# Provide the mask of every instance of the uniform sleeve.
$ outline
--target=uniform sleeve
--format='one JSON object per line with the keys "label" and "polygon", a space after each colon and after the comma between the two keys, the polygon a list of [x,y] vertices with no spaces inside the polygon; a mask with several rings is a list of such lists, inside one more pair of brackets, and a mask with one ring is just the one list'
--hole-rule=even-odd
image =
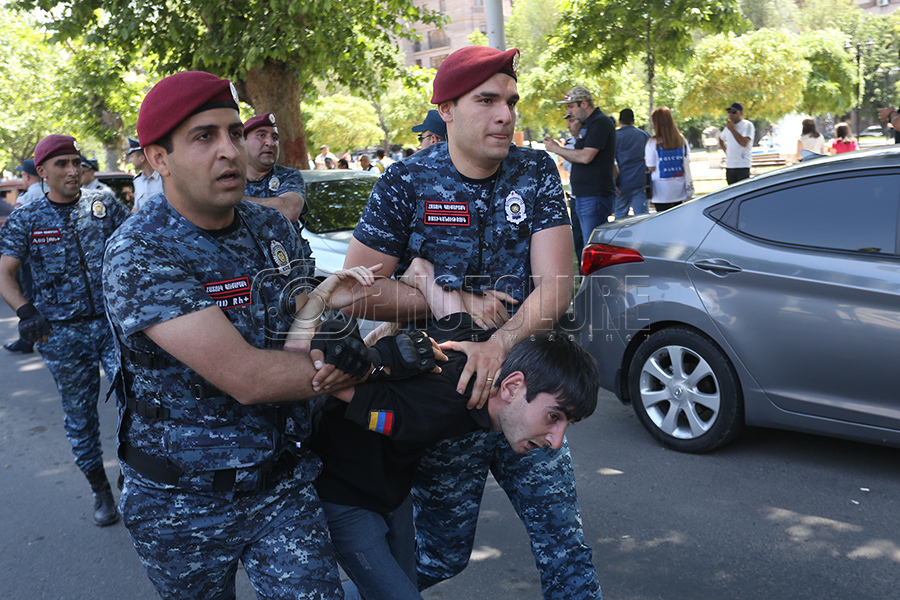
{"label": "uniform sleeve", "polygon": [[157,324],[216,305],[214,300],[206,293],[203,285],[187,267],[169,241],[162,241],[151,234],[137,235],[133,232],[129,235],[118,235],[113,237],[107,247],[103,263],[103,279],[104,295],[111,318],[127,336]]}
{"label": "uniform sleeve", "polygon": [[397,162],[381,176],[376,183],[362,216],[353,234],[356,239],[371,249],[400,258],[407,247],[416,209],[416,196],[409,183],[409,171]]}
{"label": "uniform sleeve", "polygon": [[0,254],[4,254],[18,259],[23,260],[27,257],[29,250],[30,221],[26,217],[27,212],[24,209],[20,208],[12,211],[0,230]]}
{"label": "uniform sleeve", "polygon": [[537,199],[535,203],[535,218],[533,222],[532,233],[558,226],[571,224],[566,206],[565,198],[558,170],[554,161],[547,153],[540,153],[538,161],[538,188]]}
{"label": "uniform sleeve", "polygon": [[293,169],[286,169],[283,173],[279,188],[279,193],[282,194],[286,192],[295,192],[301,194],[305,199],[306,193],[304,180],[300,171]]}

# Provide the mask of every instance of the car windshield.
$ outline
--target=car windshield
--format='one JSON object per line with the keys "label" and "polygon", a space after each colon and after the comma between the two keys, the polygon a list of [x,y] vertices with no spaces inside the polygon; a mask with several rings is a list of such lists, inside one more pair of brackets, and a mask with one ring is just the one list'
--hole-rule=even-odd
{"label": "car windshield", "polygon": [[348,177],[340,179],[312,181],[307,180],[306,189],[310,210],[304,218],[306,228],[318,234],[355,229],[377,178]]}

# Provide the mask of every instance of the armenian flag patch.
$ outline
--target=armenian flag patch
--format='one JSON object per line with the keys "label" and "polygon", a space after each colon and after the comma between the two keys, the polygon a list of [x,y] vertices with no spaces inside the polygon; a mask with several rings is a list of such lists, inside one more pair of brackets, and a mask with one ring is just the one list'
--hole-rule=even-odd
{"label": "armenian flag patch", "polygon": [[393,418],[394,418],[393,411],[371,411],[370,414],[368,428],[371,431],[385,435],[390,436],[392,432]]}

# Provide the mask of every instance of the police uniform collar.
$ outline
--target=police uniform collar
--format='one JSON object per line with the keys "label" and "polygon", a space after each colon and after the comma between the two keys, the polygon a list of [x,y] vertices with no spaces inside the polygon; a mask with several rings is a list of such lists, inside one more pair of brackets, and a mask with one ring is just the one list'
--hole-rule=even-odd
{"label": "police uniform collar", "polygon": [[274,173],[274,166],[270,169],[260,177],[255,179],[247,179],[247,183],[257,183],[261,182],[268,177]]}
{"label": "police uniform collar", "polygon": [[206,233],[215,238],[223,237],[232,233],[238,230],[241,224],[241,220],[236,209],[234,211],[234,217],[232,223],[223,228],[212,230],[200,228]]}

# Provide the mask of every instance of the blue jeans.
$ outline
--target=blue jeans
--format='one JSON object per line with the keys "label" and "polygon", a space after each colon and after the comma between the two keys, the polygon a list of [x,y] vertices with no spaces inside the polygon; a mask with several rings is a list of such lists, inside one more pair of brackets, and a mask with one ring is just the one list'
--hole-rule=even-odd
{"label": "blue jeans", "polygon": [[633,209],[634,215],[645,214],[649,212],[649,202],[643,188],[636,188],[638,189],[621,191],[616,198],[615,219],[619,220],[628,216],[629,207]]}
{"label": "blue jeans", "polygon": [[353,582],[344,582],[344,600],[357,600],[361,597],[367,600],[422,600],[416,585],[415,533],[411,498],[407,498],[396,510],[384,514],[357,507],[322,501],[333,543],[338,555],[338,562]]}
{"label": "blue jeans", "polygon": [[607,224],[609,215],[613,212],[616,196],[613,195],[609,196],[575,196],[575,209],[580,222],[584,244],[587,244],[591,234],[596,227],[606,222]]}
{"label": "blue jeans", "polygon": [[489,471],[506,493],[529,535],[533,554],[540,573],[544,600],[600,600],[602,596],[596,572],[592,563],[592,550],[585,540],[576,494],[573,466],[567,440],[559,451],[538,449],[523,455],[514,453],[500,431],[477,432],[442,441],[429,448],[421,462],[411,494],[415,504],[416,546],[419,589],[425,589],[464,570],[471,554],[485,482]]}

